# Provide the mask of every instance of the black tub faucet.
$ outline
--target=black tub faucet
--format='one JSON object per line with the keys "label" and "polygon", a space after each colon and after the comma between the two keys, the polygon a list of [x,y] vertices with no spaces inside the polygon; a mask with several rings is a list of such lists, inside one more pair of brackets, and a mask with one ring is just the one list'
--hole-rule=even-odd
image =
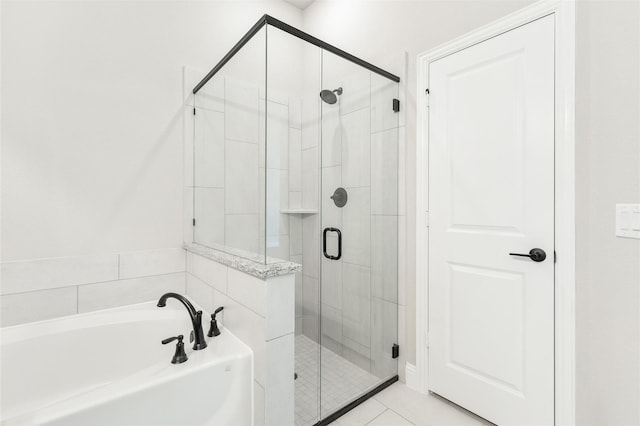
{"label": "black tub faucet", "polygon": [[180,294],[170,292],[163,295],[159,300],[157,304],[158,307],[165,307],[167,298],[174,298],[181,302],[185,307],[187,309],[190,316],[193,328],[194,341],[193,350],[200,350],[206,348],[207,346],[204,335],[202,325],[202,311],[196,311],[190,301]]}

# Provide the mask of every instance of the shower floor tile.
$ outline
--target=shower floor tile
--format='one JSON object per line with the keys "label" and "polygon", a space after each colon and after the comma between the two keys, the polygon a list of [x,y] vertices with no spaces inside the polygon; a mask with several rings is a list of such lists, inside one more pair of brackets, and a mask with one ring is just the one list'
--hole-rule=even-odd
{"label": "shower floor tile", "polygon": [[[321,384],[322,392],[321,410],[324,416],[331,413],[381,382],[379,378],[343,358],[330,350],[323,347],[321,352],[322,380]],[[319,394],[318,378],[319,374],[318,363],[320,356],[319,345],[302,334],[295,337],[295,366],[298,377],[295,383],[295,426],[307,426],[315,424],[318,420],[318,406]]]}

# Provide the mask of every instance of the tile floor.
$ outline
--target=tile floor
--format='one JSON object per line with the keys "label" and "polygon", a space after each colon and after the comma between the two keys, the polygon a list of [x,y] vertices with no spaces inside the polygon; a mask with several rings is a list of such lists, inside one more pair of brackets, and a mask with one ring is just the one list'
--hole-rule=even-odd
{"label": "tile floor", "polygon": [[424,395],[407,388],[403,383],[397,382],[330,424],[334,426],[439,426],[493,426],[492,424],[481,418],[474,415],[435,395]]}
{"label": "tile floor", "polygon": [[[404,384],[397,382],[333,422],[332,426],[403,426],[407,425],[422,426],[493,426],[492,424],[435,395],[424,395],[407,388]],[[322,381],[323,413],[330,413],[381,382],[374,376],[331,351],[322,348],[322,364],[324,375]],[[318,344],[304,336],[298,335],[296,339],[296,371],[298,375],[295,385],[296,399],[295,426],[309,426],[317,422],[318,386]]]}
{"label": "tile floor", "polygon": [[[322,401],[321,406],[323,414],[329,414],[379,384],[382,380],[371,374],[326,348],[322,348],[321,357],[322,375]],[[297,335],[295,342],[295,370],[298,376],[295,382],[295,426],[307,426],[315,424],[318,420],[318,358],[318,344],[305,336]]]}

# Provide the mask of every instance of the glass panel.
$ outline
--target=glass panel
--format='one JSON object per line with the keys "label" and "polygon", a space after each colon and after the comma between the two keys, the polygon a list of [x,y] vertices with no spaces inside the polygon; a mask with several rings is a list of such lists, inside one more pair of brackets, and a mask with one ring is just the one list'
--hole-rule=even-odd
{"label": "glass panel", "polygon": [[327,232],[327,250],[321,261],[321,417],[329,415],[397,373],[397,361],[391,357],[392,345],[397,342],[397,258],[398,202],[397,198],[398,170],[398,115],[393,110],[393,99],[397,98],[398,84],[325,51],[323,55],[321,105],[321,221],[323,230]]}
{"label": "glass panel", "polygon": [[267,262],[292,261],[303,265],[302,272],[296,274],[295,349],[295,425],[314,425],[319,419],[319,386],[320,380],[319,343],[319,305],[318,268],[319,250],[318,192],[319,168],[318,145],[319,100],[317,87],[320,81],[320,49],[275,27],[267,26],[267,74],[268,78],[266,94],[266,197],[265,238]]}
{"label": "glass panel", "polygon": [[263,27],[195,96],[194,160],[194,242],[265,263],[265,253],[263,241],[264,229],[264,188],[264,164],[261,160],[265,149],[264,124],[265,104],[260,95],[265,91],[266,71],[266,32]]}

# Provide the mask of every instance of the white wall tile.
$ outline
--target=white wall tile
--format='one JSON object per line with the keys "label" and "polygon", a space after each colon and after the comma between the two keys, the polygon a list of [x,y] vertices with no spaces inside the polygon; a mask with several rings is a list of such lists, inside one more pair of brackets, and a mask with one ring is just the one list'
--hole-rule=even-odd
{"label": "white wall tile", "polygon": [[[226,77],[225,82],[225,128],[226,138],[236,141],[248,142],[257,144],[259,131],[259,91],[257,87],[253,87]],[[238,164],[240,163],[230,162],[227,157],[227,164]]]}
{"label": "white wall tile", "polygon": [[235,214],[230,214],[225,216],[225,245],[229,247],[243,250],[255,253],[264,253],[264,246],[259,245],[260,233],[260,219],[258,214],[241,215]]}
{"label": "white wall tile", "polygon": [[296,318],[295,331],[295,335],[301,335],[303,332],[303,316],[297,316]]}
{"label": "white wall tile", "polygon": [[54,258],[9,262],[1,263],[2,294],[10,294],[90,283],[114,280],[118,280],[118,255],[113,253],[108,255],[100,255]]}
{"label": "white wall tile", "polygon": [[315,342],[319,342],[319,325],[318,318],[320,314],[320,303],[319,299],[320,295],[318,291],[318,279],[304,275],[302,277],[302,312],[303,316],[302,329],[303,334]]}
{"label": "white wall tile", "polygon": [[318,159],[318,151],[316,146],[315,148],[303,149],[302,154],[302,204],[303,208],[312,209],[316,209],[318,205],[319,176]]}
{"label": "white wall tile", "polygon": [[340,110],[336,107],[327,106],[323,106],[322,127],[322,167],[334,166],[342,164],[342,139],[343,127],[339,114]]}
{"label": "white wall tile", "polygon": [[289,194],[289,208],[291,209],[295,209],[302,208],[302,192],[300,191],[290,191]]}
{"label": "white wall tile", "polygon": [[[302,283],[303,277],[302,272],[298,272],[294,274],[295,284],[295,311],[296,317],[301,317],[303,314],[303,305],[302,296],[303,292],[302,287]],[[300,264],[302,261],[302,255],[291,256],[291,261]]]}
{"label": "white wall tile", "polygon": [[371,302],[370,279],[370,268],[347,263],[343,263],[343,305],[349,308],[343,310],[343,332],[344,336],[364,346],[369,347],[371,332],[370,328],[371,320]]}
{"label": "white wall tile", "polygon": [[302,163],[301,136],[302,134],[300,129],[289,128],[289,157],[288,161],[289,177],[289,191],[302,191]]}
{"label": "white wall tile", "polygon": [[342,310],[323,303],[322,306],[322,331],[323,337],[326,336],[339,343],[342,343],[342,331],[343,327],[342,320]]}
{"label": "white wall tile", "polygon": [[257,214],[259,211],[259,186],[260,182],[259,175],[258,145],[227,140],[225,146],[225,163],[234,167],[225,167],[225,214]]}
{"label": "white wall tile", "polygon": [[353,65],[348,68],[347,74],[343,76],[342,89],[343,87],[343,95],[339,97],[341,105],[341,112],[345,114],[368,107],[370,103],[370,71],[355,65]]}
{"label": "white wall tile", "polygon": [[342,356],[347,360],[361,368],[366,371],[370,371],[371,362],[370,357],[370,351],[369,347],[360,344],[350,339],[343,337],[343,341]]}
{"label": "white wall tile", "polygon": [[267,169],[267,179],[266,214],[266,236],[288,235],[288,228],[289,226],[288,215],[279,213],[283,210],[287,209],[289,204],[288,179],[288,172],[284,170],[271,169]]}
{"label": "white wall tile", "polygon": [[265,337],[267,341],[294,332],[295,325],[294,321],[295,315],[295,276],[292,274],[270,278],[266,282],[267,291],[266,308],[266,326]]}
{"label": "white wall tile", "polygon": [[197,111],[195,116],[194,145],[194,160],[195,186],[224,188],[225,182],[225,140],[224,113],[203,109]]}
{"label": "white wall tile", "polygon": [[[303,310],[303,314],[305,317],[305,322],[309,318],[315,318],[317,322],[317,317],[319,314],[319,302],[318,281],[316,278],[305,275],[303,275],[302,294]],[[307,325],[317,325],[317,323],[304,324],[305,331],[305,335],[307,335]],[[317,341],[317,328],[314,331]]]}
{"label": "white wall tile", "polygon": [[[326,259],[323,255],[322,260],[322,301],[326,304],[338,309],[342,309],[342,284],[343,280],[342,273],[343,264],[342,260],[332,260]],[[333,252],[332,248],[328,249]]]}
{"label": "white wall tile", "polygon": [[294,334],[289,334],[267,342],[267,364],[269,367],[267,373],[267,386],[265,389],[265,402],[266,416],[265,424],[273,426],[290,425],[294,425],[294,405],[295,401],[294,392]]}
{"label": "white wall tile", "polygon": [[186,251],[181,248],[168,248],[164,249],[149,250],[121,253],[119,259],[119,279],[124,279],[181,272],[185,271],[185,263]]}
{"label": "white wall tile", "polygon": [[317,91],[313,90],[306,94],[302,103],[302,115],[303,119],[302,124],[302,150],[318,146],[319,138],[320,134],[319,129],[320,107],[320,99]]}
{"label": "white wall tile", "polygon": [[303,243],[303,274],[314,277],[317,277],[319,273],[319,258],[320,254],[319,249],[319,233],[320,233],[318,221],[319,220],[318,215],[306,215],[302,217]]}
{"label": "white wall tile", "polygon": [[[265,281],[232,268],[228,268],[228,288],[227,295],[236,301],[250,309],[264,318],[267,312],[267,284]],[[293,307],[293,300],[291,304]]]}
{"label": "white wall tile", "polygon": [[370,224],[371,220],[370,211],[370,190],[368,186],[363,188],[348,188],[349,200],[342,210],[343,212],[343,223],[342,227],[343,237],[343,261],[366,266],[370,265],[370,253],[371,249],[370,244],[371,233]]}
{"label": "white wall tile", "polygon": [[301,129],[302,117],[302,103],[300,99],[290,97],[289,102],[289,127],[297,129]]}
{"label": "white wall tile", "polygon": [[342,135],[342,183],[345,188],[369,186],[370,182],[370,150],[371,146],[370,137],[370,118],[368,109],[362,109],[346,115],[342,117],[343,128]]}
{"label": "white wall tile", "polygon": [[[213,306],[213,288],[190,273],[186,273],[186,294],[189,298],[203,309],[207,313],[211,314],[216,307]],[[205,328],[208,321],[208,317],[204,316],[202,322]]]}
{"label": "white wall tile", "polygon": [[267,256],[268,256],[274,259],[268,261],[272,263],[276,263],[282,261],[288,261],[290,256],[290,247],[289,236],[285,235],[281,235],[279,236],[268,236],[267,239],[268,242],[267,247]]}
{"label": "white wall tile", "polygon": [[188,272],[204,282],[208,285],[224,293],[227,293],[227,266],[218,263],[206,258],[190,252],[187,252],[186,261],[186,270]]}
{"label": "white wall tile", "polygon": [[[268,101],[270,102],[279,104],[283,106],[287,106],[289,101],[288,93],[285,91],[276,89],[273,87],[268,87]],[[265,92],[264,87],[260,87],[260,100],[264,102],[265,96]]]}
{"label": "white wall tile", "polygon": [[397,303],[398,299],[398,220],[397,216],[382,216],[372,215],[371,220],[371,284],[373,297],[377,297],[392,302]]}
{"label": "white wall tile", "polygon": [[254,376],[256,381],[265,388],[266,384],[266,352],[265,329],[265,322],[264,318],[254,312],[221,292],[214,290],[214,306],[224,306],[220,319],[221,331],[223,334],[226,327],[253,350],[254,354]]}
{"label": "white wall tile", "polygon": [[95,284],[88,284],[79,286],[78,291],[78,312],[82,313],[86,312],[155,300],[159,299],[165,292],[170,292],[185,293],[185,272],[171,274],[106,282]]}
{"label": "white wall tile", "polygon": [[[326,227],[333,227],[342,228],[342,216],[343,208],[337,207],[331,198],[337,188],[342,187],[342,172],[340,166],[334,166],[330,167],[322,167],[322,215],[323,229]],[[348,189],[346,193],[350,193]]]}
{"label": "white wall tile", "polygon": [[267,103],[267,126],[266,133],[267,139],[266,154],[267,156],[266,167],[272,169],[288,169],[289,145],[288,140],[289,136],[288,115],[288,107],[271,101]]}
{"label": "white wall tile", "polygon": [[0,320],[2,327],[43,320],[70,315],[77,313],[77,286],[72,286],[47,290],[13,294],[0,296],[1,306],[1,315]]}
{"label": "white wall tile", "polygon": [[225,232],[225,218],[224,214],[225,204],[225,190],[216,188],[194,188],[194,204],[195,214],[190,221],[194,218],[196,219],[196,227],[191,224],[193,231],[194,241],[201,244],[211,246],[217,244],[224,244]]}
{"label": "white wall tile", "polygon": [[320,342],[319,329],[320,324],[318,315],[313,315],[305,312],[302,319],[302,334],[306,337],[317,343]]}
{"label": "white wall tile", "polygon": [[397,128],[377,133],[371,135],[371,208],[373,214],[386,214],[391,215],[398,214],[398,133]]}
{"label": "white wall tile", "polygon": [[[302,216],[295,214],[288,214],[289,222],[289,235],[290,255],[293,256],[298,255],[302,255]],[[298,263],[302,262],[301,258]]]}

